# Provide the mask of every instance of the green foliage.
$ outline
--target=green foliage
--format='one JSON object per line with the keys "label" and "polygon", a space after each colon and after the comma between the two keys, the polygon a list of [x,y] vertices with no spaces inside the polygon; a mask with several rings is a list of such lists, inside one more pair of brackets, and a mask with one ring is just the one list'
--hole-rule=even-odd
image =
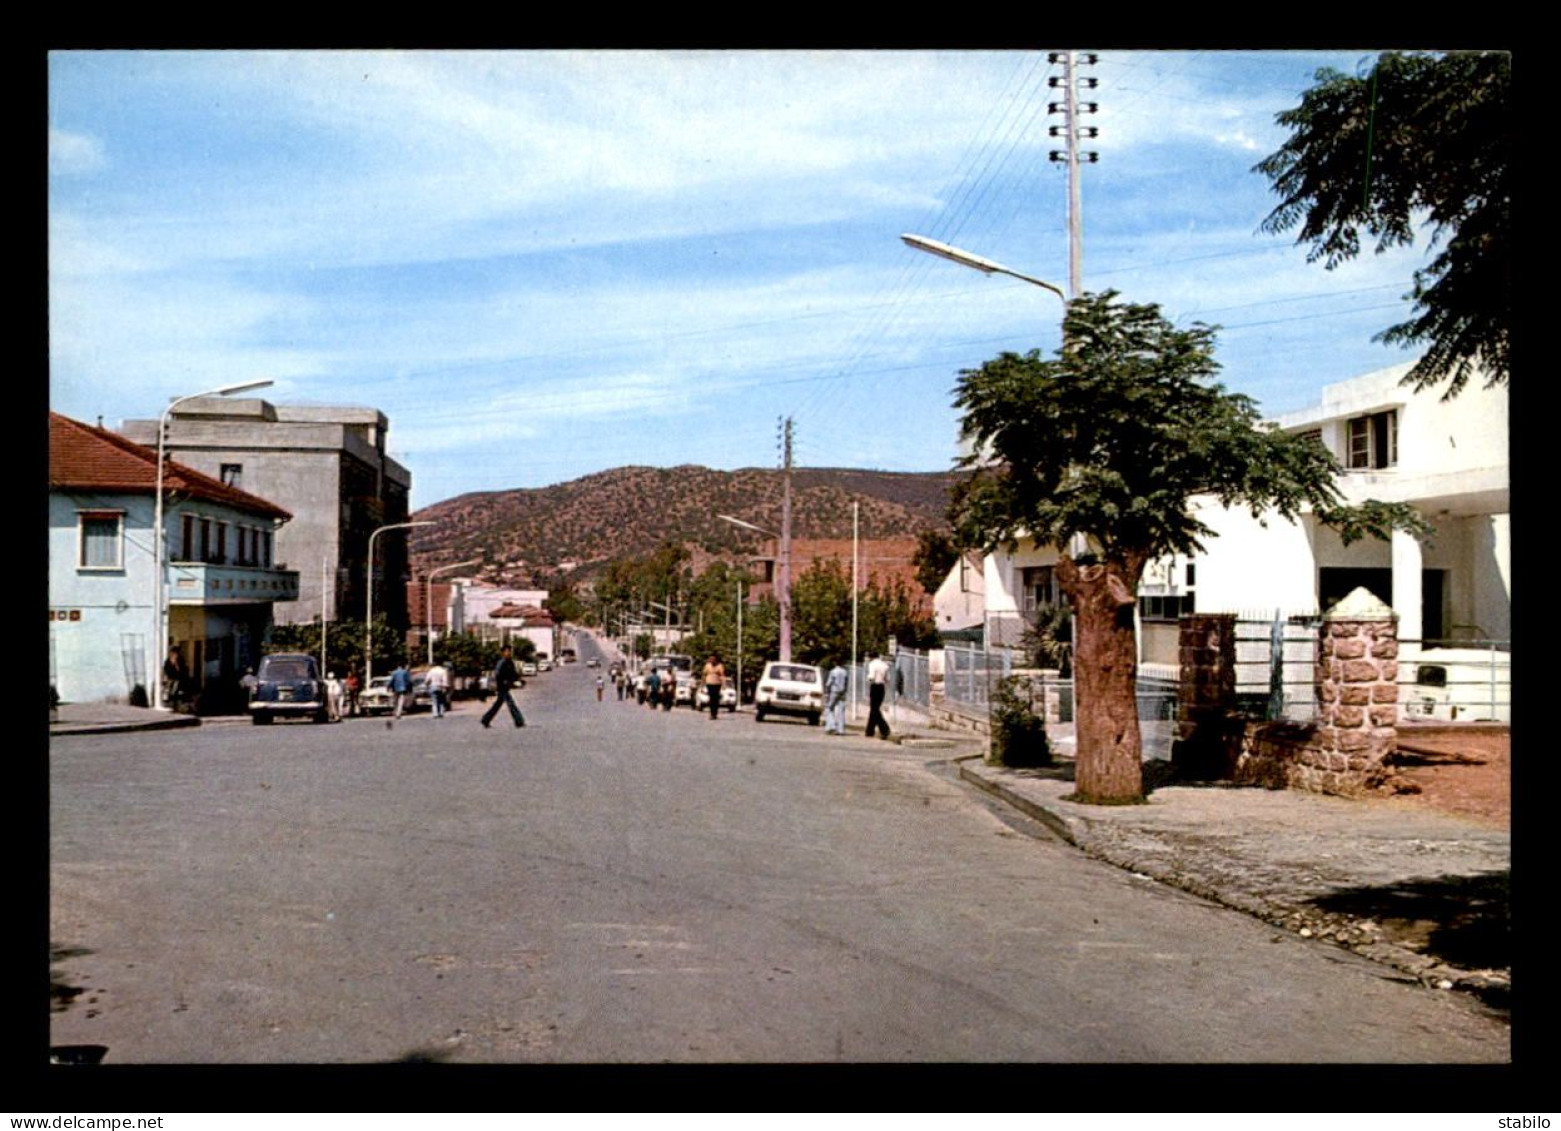
{"label": "green foliage", "polygon": [[1283,232],[1299,226],[1298,243],[1311,244],[1308,260],[1322,259],[1329,270],[1359,254],[1362,232],[1375,239],[1377,251],[1414,242],[1414,224],[1423,218],[1432,228],[1431,246],[1440,248],[1428,266],[1416,272],[1412,292],[1417,316],[1377,334],[1377,340],[1428,349],[1404,380],[1422,390],[1447,381],[1446,398],[1461,392],[1476,365],[1484,367],[1490,385],[1509,381],[1512,162],[1511,59],[1506,53],[1400,54],[1382,53],[1368,75],[1351,76],[1329,69],[1320,70],[1297,108],[1278,114],[1277,121],[1292,132],[1285,144],[1253,169],[1268,177],[1281,202],[1261,225],[1266,232]]}
{"label": "green foliage", "polygon": [[585,607],[570,583],[555,583],[543,605],[554,617],[559,623],[581,623],[586,613]]}
{"label": "green foliage", "polygon": [[[361,673],[365,662],[367,638],[364,622],[352,618],[330,622],[326,627],[326,669],[342,676],[355,668]],[[264,649],[265,653],[300,652],[318,657],[320,653],[320,624],[315,622],[304,624],[276,624],[271,627]],[[377,672],[387,671],[411,657],[403,635],[382,615],[374,617],[374,667]]]}
{"label": "green foliage", "polygon": [[1067,546],[1075,535],[1086,535],[1105,561],[1195,553],[1211,530],[1188,510],[1194,495],[1210,494],[1226,506],[1246,506],[1257,519],[1270,511],[1293,520],[1309,507],[1349,539],[1397,525],[1423,531],[1424,523],[1407,505],[1375,503],[1347,508],[1336,487],[1337,464],[1323,447],[1263,424],[1254,402],[1215,383],[1214,329],[1200,323],[1179,330],[1161,316],[1158,305],[1116,303],[1116,291],[1080,297],[1069,304],[1064,326],[1065,348],[1053,359],[1006,353],[974,370],[962,371],[955,400],[974,454],[960,462],[974,473],[956,488],[951,509],[959,541],[991,550],[1029,534],[1041,545]]}
{"label": "green foliage", "polygon": [[929,594],[935,594],[958,559],[959,551],[953,539],[947,532],[937,529],[927,529],[918,536],[918,544],[912,560],[915,567],[917,580]]}
{"label": "green foliage", "polygon": [[1014,768],[1039,767],[1052,765],[1052,756],[1043,718],[1032,709],[1027,685],[1022,678],[1010,676],[1000,681],[993,693],[990,716],[992,732],[990,762]]}
{"label": "green foliage", "polygon": [[434,645],[434,659],[448,667],[453,675],[465,677],[476,677],[492,670],[500,655],[500,644],[496,641],[486,641],[470,633],[451,633],[437,639]]}
{"label": "green foliage", "polygon": [[1027,654],[1031,667],[1058,670],[1062,679],[1072,675],[1072,612],[1066,605],[1043,604],[1037,608],[1032,625],[1027,626],[1021,638],[1021,649]]}

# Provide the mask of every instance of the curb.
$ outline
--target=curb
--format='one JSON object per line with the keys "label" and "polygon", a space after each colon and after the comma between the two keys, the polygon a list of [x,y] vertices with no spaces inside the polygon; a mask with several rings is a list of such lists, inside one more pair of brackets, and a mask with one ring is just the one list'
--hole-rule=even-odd
{"label": "curb", "polygon": [[1099,844],[1090,835],[1088,821],[1058,813],[970,770],[964,764],[983,756],[973,755],[957,759],[959,777],[1038,821],[1067,843],[1087,855],[1145,878],[1179,889],[1229,909],[1238,911],[1303,939],[1329,943],[1396,970],[1430,988],[1446,990],[1456,989],[1477,995],[1491,1004],[1503,1005],[1510,990],[1510,973],[1503,971],[1472,971],[1450,966],[1408,948],[1387,941],[1353,945],[1317,935],[1305,923],[1303,909],[1273,905],[1238,893],[1233,893],[1158,863],[1136,860]]}
{"label": "curb", "polygon": [[172,718],[143,721],[92,723],[50,723],[50,735],[71,735],[102,734],[197,727],[203,725],[198,717],[181,715]]}

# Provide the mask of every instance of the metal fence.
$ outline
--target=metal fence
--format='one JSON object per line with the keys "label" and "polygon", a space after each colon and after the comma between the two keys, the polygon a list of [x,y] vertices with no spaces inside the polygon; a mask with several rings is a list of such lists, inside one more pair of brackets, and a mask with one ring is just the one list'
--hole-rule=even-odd
{"label": "metal fence", "polygon": [[1270,618],[1238,618],[1235,624],[1236,709],[1253,718],[1300,722],[1315,721],[1315,677],[1321,618],[1315,613],[1285,613],[1277,610]]}
{"label": "metal fence", "polygon": [[975,647],[947,646],[944,651],[944,670],[943,693],[946,698],[966,707],[986,708],[999,682],[1014,670],[1013,650],[1006,648],[989,650]]}
{"label": "metal fence", "polygon": [[1402,717],[1407,721],[1433,721],[1442,722],[1483,721],[1511,722],[1511,643],[1504,640],[1423,640],[1403,639],[1399,641],[1399,698]]}
{"label": "metal fence", "polygon": [[[1016,670],[1011,649],[987,650],[952,646],[945,649],[943,696],[963,707],[987,710],[1001,680]],[[1169,759],[1176,730],[1178,687],[1175,679],[1141,674],[1137,685],[1137,704],[1144,759]],[[1029,681],[1032,710],[1046,718],[1057,733],[1053,737],[1071,738],[1075,715],[1075,688],[1073,679],[1037,675]]]}

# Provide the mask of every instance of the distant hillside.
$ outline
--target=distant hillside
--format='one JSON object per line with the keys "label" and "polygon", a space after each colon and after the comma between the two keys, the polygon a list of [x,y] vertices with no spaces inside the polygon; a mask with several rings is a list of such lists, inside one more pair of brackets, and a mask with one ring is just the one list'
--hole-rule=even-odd
{"label": "distant hillside", "polygon": [[[646,553],[671,540],[716,555],[735,555],[754,549],[763,537],[717,519],[716,514],[729,514],[770,530],[780,529],[783,473],[775,469],[716,470],[688,464],[674,468],[626,467],[605,471],[546,488],[473,493],[436,503],[413,514],[413,520],[438,520],[438,528],[413,532],[413,573],[468,559],[483,559],[483,578],[515,584],[558,573],[588,573],[613,558]],[[851,538],[853,500],[860,503],[861,538],[913,537],[926,529],[944,526],[948,491],[957,478],[954,473],[901,473],[846,469],[793,469],[793,535],[800,538]]]}

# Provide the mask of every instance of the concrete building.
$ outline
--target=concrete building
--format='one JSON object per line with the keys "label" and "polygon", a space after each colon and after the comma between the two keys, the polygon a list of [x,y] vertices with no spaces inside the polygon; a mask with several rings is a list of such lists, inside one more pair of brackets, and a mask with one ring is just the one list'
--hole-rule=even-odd
{"label": "concrete building", "polygon": [[[51,412],[49,466],[49,599],[50,679],[64,701],[128,703],[139,692],[149,697],[165,657],[156,652],[155,523],[156,452],[115,434]],[[274,560],[276,535],[290,516],[283,508],[171,460],[164,469],[165,591],[170,645],[178,650],[198,692],[234,691],[244,668],[256,665],[276,604],[296,600],[299,576]]]}
{"label": "concrete building", "polygon": [[944,640],[980,643],[983,638],[985,607],[985,580],[982,557],[974,552],[961,555],[933,597],[934,612],[937,629]]}
{"label": "concrete building", "polygon": [[[187,401],[170,414],[165,447],[171,456],[221,482],[286,504],[294,516],[277,540],[277,557],[298,572],[299,599],[277,612],[283,623],[307,623],[322,615],[327,619],[363,619],[367,610],[366,574],[369,536],[379,527],[407,521],[411,473],[386,454],[387,417],[373,408],[275,405],[263,399],[211,397]],[[393,531],[375,538],[375,615],[384,614],[397,629],[409,626],[405,583],[408,573],[408,540],[413,531]],[[156,448],[157,420],[126,420],[120,430],[128,439]]]}
{"label": "concrete building", "polygon": [[[1293,523],[1271,514],[1255,520],[1245,509],[1226,510],[1211,498],[1192,500],[1200,518],[1215,531],[1201,554],[1151,562],[1139,589],[1140,656],[1146,662],[1175,663],[1176,619],[1186,612],[1231,612],[1259,618],[1323,613],[1357,587],[1364,587],[1397,613],[1400,641],[1508,641],[1511,633],[1511,582],[1507,389],[1485,387],[1479,376],[1452,402],[1399,385],[1408,363],[1324,387],[1320,405],[1276,418],[1276,426],[1313,437],[1335,455],[1342,468],[1337,485],[1346,501],[1408,502],[1436,529],[1425,539],[1395,532],[1390,543],[1369,538],[1345,547],[1335,533],[1308,514]],[[1056,551],[1021,538],[1015,552],[988,554],[983,563],[985,635],[989,646],[1017,645],[1037,606],[1062,600],[1055,576]]]}
{"label": "concrete building", "polygon": [[[883,589],[902,586],[916,611],[932,616],[933,602],[918,580],[915,559],[918,543],[916,538],[857,540],[853,546],[853,539],[814,539],[792,538],[791,544],[790,578],[794,586],[800,576],[821,561],[838,561],[849,578],[855,551],[860,587],[865,589],[871,584]],[[745,595],[752,605],[767,596],[773,597],[779,571],[779,542],[771,537],[765,541],[759,553],[747,559],[748,568],[758,576]]]}

